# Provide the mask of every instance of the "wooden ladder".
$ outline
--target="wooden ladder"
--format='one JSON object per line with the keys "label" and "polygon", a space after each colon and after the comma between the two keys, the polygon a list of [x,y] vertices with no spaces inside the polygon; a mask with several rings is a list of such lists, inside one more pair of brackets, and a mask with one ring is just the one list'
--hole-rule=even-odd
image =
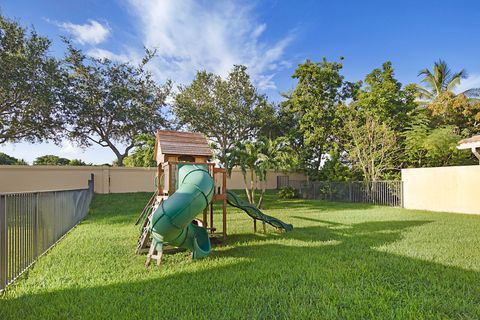
{"label": "wooden ladder", "polygon": [[[142,215],[147,215],[143,222],[140,235],[138,239],[135,254],[138,254],[147,250],[149,246],[150,235],[149,226],[154,212],[154,208],[155,202],[157,198],[157,193],[155,193],[142,213]],[[164,201],[165,197],[162,197],[158,205],[160,206],[163,201]],[[138,219],[138,223],[139,221],[142,219]]]}
{"label": "wooden ladder", "polygon": [[142,219],[143,218],[144,218],[147,213],[147,212],[151,211],[151,209],[155,202],[156,198],[158,194],[158,190],[156,191],[155,191],[149,200],[147,204],[142,211],[137,219],[135,223],[135,225],[138,225]]}

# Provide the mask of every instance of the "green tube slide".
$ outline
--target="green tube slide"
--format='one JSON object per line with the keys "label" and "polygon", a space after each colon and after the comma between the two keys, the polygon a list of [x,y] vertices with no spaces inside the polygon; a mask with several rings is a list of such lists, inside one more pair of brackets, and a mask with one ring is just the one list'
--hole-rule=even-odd
{"label": "green tube slide", "polygon": [[162,202],[153,214],[150,224],[150,228],[153,238],[157,250],[161,251],[163,244],[167,242],[171,245],[178,247],[185,248],[193,252],[193,259],[199,259],[209,256],[211,252],[211,243],[206,229],[192,223],[193,219],[206,208],[211,201],[214,193],[214,183],[207,170],[207,167],[202,165],[186,165],[178,164],[177,190],[172,195]]}

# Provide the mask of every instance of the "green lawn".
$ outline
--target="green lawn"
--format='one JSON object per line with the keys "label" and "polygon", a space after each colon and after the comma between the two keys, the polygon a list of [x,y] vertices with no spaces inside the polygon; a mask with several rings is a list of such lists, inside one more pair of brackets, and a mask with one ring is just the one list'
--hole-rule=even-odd
{"label": "green lawn", "polygon": [[424,212],[356,204],[346,204],[298,200],[278,200],[274,194],[268,194],[265,212],[294,225],[294,232],[279,235],[269,227],[266,234],[252,234],[252,221],[246,214],[229,207],[229,236],[227,245],[214,247],[212,258],[192,262],[188,252],[165,255],[162,266],[144,267],[145,256],[134,256],[134,250],[138,232],[133,223],[149,197],[149,193],[98,195],[94,198],[89,216],[45,256],[39,259],[34,268],[8,289],[0,301],[0,319],[70,319],[81,318],[128,319],[177,318],[208,319],[233,318],[237,319],[278,318],[343,319],[356,318],[398,319],[447,318],[480,319],[480,216]]}

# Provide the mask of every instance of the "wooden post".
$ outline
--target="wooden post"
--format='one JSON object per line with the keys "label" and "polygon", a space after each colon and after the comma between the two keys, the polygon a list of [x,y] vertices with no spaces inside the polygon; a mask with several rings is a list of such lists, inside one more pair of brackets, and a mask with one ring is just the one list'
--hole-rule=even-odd
{"label": "wooden post", "polygon": [[203,223],[205,228],[209,227],[208,226],[208,221],[207,221],[208,219],[207,214],[208,208],[205,208],[203,211]]}
{"label": "wooden post", "polygon": [[[151,264],[151,259],[156,259],[157,261],[157,265],[158,267],[161,263],[162,258],[163,254],[163,243],[157,242],[153,240],[147,255],[146,264],[145,262],[145,267],[147,267]],[[154,252],[157,251],[156,255],[155,256]]]}
{"label": "wooden post", "polygon": [[223,230],[222,228],[223,236],[223,241],[226,241],[227,233],[227,218],[226,214],[227,212],[227,208],[226,210],[227,202],[225,198],[223,201],[223,218],[222,216],[223,224]]}
{"label": "wooden post", "polygon": [[157,189],[158,195],[163,195],[164,191],[163,189],[165,189],[161,185],[161,179],[164,172],[161,163],[157,168]]}
{"label": "wooden post", "polygon": [[212,234],[214,232],[213,227],[214,229],[214,218],[213,216],[214,212],[213,203],[214,202],[210,203],[210,229]]}

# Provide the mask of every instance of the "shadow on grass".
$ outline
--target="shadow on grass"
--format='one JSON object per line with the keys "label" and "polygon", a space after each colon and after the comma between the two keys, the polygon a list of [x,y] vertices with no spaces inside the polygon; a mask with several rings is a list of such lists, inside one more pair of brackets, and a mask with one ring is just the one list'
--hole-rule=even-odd
{"label": "shadow on grass", "polygon": [[[21,318],[126,318],[134,319],[153,318],[214,318],[379,318],[478,318],[480,314],[480,273],[388,253],[377,249],[384,245],[400,240],[404,231],[425,224],[429,221],[386,221],[355,224],[340,230],[334,229],[338,224],[297,228],[293,232],[284,234],[242,234],[229,236],[228,247],[216,249],[212,258],[191,263],[199,267],[192,272],[180,272],[146,281],[130,281],[126,279],[121,283],[82,288],[74,288],[42,294],[25,295],[18,298],[0,301],[0,315],[2,319]],[[123,268],[119,264],[118,273]]]}

